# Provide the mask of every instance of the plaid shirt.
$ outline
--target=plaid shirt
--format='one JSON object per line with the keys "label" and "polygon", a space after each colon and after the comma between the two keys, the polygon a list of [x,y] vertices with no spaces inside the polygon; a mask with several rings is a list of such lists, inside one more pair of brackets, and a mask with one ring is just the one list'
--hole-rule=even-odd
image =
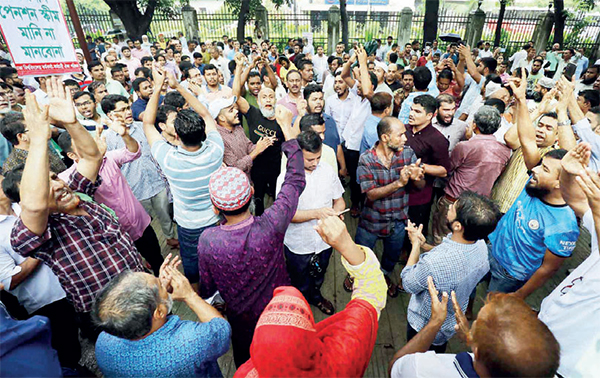
{"label": "plaid shirt", "polygon": [[[105,209],[93,202],[81,201],[79,207],[87,212],[90,216],[79,216],[60,213],[49,214],[47,227],[43,234],[39,236],[30,231],[20,217],[12,228],[11,243],[14,250],[25,257],[30,256],[40,259],[49,266],[58,278],[69,299],[78,312],[89,312],[96,295],[108,282],[122,272],[127,270],[142,271],[141,258],[128,234],[122,231],[118,221]],[[94,184],[75,170],[70,176],[69,185],[72,190],[92,196],[101,182],[100,175]]]}
{"label": "plaid shirt", "polygon": [[[416,162],[416,156],[414,152],[410,147],[406,146],[400,151],[396,152],[392,157],[391,165],[389,169],[382,164],[377,155],[376,149],[379,142],[377,142],[374,147],[368,150],[360,156],[357,172],[362,193],[366,193],[373,189],[383,187],[392,183],[400,178],[400,171],[405,165],[409,165]],[[383,237],[390,235],[394,220],[402,221],[407,219],[408,196],[404,186],[388,196],[375,201],[370,201],[367,197],[361,215],[359,226],[370,232]]]}

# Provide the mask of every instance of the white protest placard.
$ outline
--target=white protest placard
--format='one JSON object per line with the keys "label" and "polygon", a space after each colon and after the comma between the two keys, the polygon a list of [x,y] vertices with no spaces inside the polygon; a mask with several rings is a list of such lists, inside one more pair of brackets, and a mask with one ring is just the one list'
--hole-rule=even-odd
{"label": "white protest placard", "polygon": [[81,72],[81,68],[77,60],[74,48],[62,9],[58,0],[0,0],[0,30],[6,42],[19,76],[37,76],[52,75]]}
{"label": "white protest placard", "polygon": [[309,45],[312,45],[313,43],[313,33],[311,32],[303,32],[302,35],[303,39],[306,38],[308,42]]}

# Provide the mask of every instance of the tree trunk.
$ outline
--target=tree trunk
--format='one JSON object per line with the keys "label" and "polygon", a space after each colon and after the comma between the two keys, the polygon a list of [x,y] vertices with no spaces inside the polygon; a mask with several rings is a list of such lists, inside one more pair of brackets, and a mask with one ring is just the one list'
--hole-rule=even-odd
{"label": "tree trunk", "polygon": [[500,4],[500,8],[495,32],[494,45],[494,47],[499,47],[501,43],[501,33],[503,21],[505,14],[507,2],[506,0],[501,0]]}
{"label": "tree trunk", "polygon": [[[349,34],[348,17],[346,0],[339,0],[340,4],[341,31],[342,41],[345,46],[346,50],[349,46]],[[337,41],[334,42],[337,43]]]}
{"label": "tree trunk", "polygon": [[560,43],[561,47],[565,47],[563,45],[565,17],[564,12],[564,0],[554,0],[554,9],[555,7],[554,13],[555,17],[554,38],[553,43]]}
{"label": "tree trunk", "polygon": [[423,44],[427,42],[432,42],[437,36],[438,26],[439,0],[426,0],[425,8],[424,25],[424,29]]}
{"label": "tree trunk", "polygon": [[245,32],[245,26],[247,21],[247,17],[250,9],[250,0],[242,0],[239,16],[237,28],[237,33],[236,37],[240,44],[244,44]]}
{"label": "tree trunk", "polygon": [[119,16],[125,27],[127,35],[132,39],[139,38],[148,31],[158,2],[158,0],[149,0],[146,8],[145,13],[141,13],[136,0],[105,0],[106,4]]}

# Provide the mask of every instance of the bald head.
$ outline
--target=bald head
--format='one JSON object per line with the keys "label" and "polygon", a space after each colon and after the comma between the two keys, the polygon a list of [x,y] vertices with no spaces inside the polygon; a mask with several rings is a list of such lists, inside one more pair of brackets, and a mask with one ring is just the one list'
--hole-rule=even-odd
{"label": "bald head", "polygon": [[488,297],[487,303],[480,311],[478,316],[471,329],[472,339],[472,347],[475,354],[476,369],[483,368],[493,377],[553,377],[558,369],[560,354],[559,344],[545,324],[538,319],[536,315],[524,301],[512,295],[500,293],[491,293]]}

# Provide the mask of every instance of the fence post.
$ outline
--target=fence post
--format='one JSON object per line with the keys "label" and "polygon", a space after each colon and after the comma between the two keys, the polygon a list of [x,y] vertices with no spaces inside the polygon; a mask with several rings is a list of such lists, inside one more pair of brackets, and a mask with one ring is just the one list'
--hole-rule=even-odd
{"label": "fence post", "polygon": [[411,30],[412,25],[413,13],[412,8],[406,7],[401,11],[400,18],[398,25],[398,41],[397,41],[400,51],[402,51],[405,44],[410,42]]}
{"label": "fence post", "polygon": [[197,11],[188,4],[182,7],[182,15],[184,27],[184,32],[187,40],[192,40],[190,39],[198,40],[199,34],[198,24]]}
{"label": "fence post", "polygon": [[545,51],[548,43],[548,40],[552,30],[554,22],[554,12],[548,11],[547,13],[540,15],[539,19],[536,25],[533,35],[534,46],[537,51]]}
{"label": "fence post", "polygon": [[327,45],[328,49],[327,53],[330,55],[334,53],[336,45],[340,39],[340,17],[341,19],[340,10],[338,7],[334,5],[329,10],[327,19],[328,23],[327,28],[327,39],[328,37]]}
{"label": "fence post", "polygon": [[480,41],[483,33],[483,29],[485,22],[486,15],[484,11],[479,8],[469,14],[469,21],[465,37],[467,44],[473,48],[475,47],[476,43]]}
{"label": "fence post", "polygon": [[267,9],[264,6],[260,5],[256,8],[255,14],[256,28],[255,33],[257,36],[260,35],[260,39],[265,40],[269,39],[268,13]]}

